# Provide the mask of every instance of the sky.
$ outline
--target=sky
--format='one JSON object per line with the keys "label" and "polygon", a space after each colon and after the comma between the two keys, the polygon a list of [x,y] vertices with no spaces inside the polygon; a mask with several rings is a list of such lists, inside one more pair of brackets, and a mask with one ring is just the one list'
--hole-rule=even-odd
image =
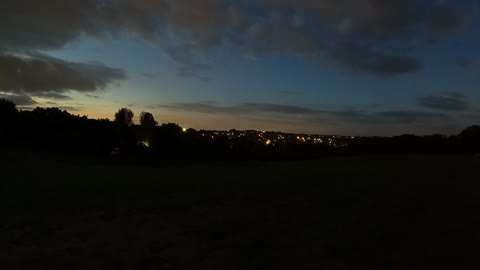
{"label": "sky", "polygon": [[96,118],[112,118],[121,107],[130,108],[138,118],[142,111],[151,112],[159,123],[173,122],[189,128],[226,130],[234,128],[306,133],[346,135],[457,134],[466,127],[480,122],[480,0],[174,0],[1,0],[0,8],[0,96],[14,101],[20,109],[28,110],[38,107],[58,107],[75,114]]}

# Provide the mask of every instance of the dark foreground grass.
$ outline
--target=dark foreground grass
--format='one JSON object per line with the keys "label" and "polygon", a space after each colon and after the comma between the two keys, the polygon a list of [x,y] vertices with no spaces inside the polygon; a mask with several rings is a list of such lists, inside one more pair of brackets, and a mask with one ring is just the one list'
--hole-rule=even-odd
{"label": "dark foreground grass", "polygon": [[74,165],[67,163],[32,161],[2,162],[0,186],[0,269],[226,269],[478,269],[480,263],[480,160],[469,157],[402,156],[398,157],[348,157],[299,162],[230,165],[220,164],[153,167]]}

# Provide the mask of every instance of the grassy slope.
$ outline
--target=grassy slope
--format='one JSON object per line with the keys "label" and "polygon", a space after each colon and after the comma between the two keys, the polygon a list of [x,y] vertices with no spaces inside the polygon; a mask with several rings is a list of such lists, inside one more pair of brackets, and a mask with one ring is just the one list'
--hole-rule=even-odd
{"label": "grassy slope", "polygon": [[478,266],[478,233],[480,201],[480,160],[466,157],[360,157],[330,158],[317,161],[240,165],[204,165],[153,167],[78,166],[51,162],[5,162],[1,164],[2,176],[0,182],[0,209],[4,221],[0,223],[0,269],[289,269],[422,269],[435,267],[439,269],[472,269]]}

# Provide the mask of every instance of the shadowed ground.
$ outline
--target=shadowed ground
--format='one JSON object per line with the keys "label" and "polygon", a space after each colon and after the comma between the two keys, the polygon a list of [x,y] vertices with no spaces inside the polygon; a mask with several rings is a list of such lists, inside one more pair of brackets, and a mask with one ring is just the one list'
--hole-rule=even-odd
{"label": "shadowed ground", "polygon": [[217,164],[153,167],[76,165],[46,161],[1,162],[0,199],[0,269],[279,269],[473,269],[479,266],[480,159],[468,157],[399,156],[395,157],[353,157],[331,158],[314,161],[233,165]]}

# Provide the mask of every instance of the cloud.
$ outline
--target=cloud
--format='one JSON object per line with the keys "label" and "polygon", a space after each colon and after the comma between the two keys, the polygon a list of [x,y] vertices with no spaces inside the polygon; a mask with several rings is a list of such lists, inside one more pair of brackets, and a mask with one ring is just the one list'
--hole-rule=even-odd
{"label": "cloud", "polygon": [[219,113],[234,113],[234,112],[231,107],[225,107],[217,106],[212,104],[200,103],[172,103],[174,104],[161,105],[158,107],[163,108],[175,111],[185,111],[201,113],[210,113],[214,114]]}
{"label": "cloud", "polygon": [[290,105],[279,104],[263,103],[244,103],[232,108],[243,111],[263,112],[276,113],[290,114],[301,115],[306,115],[315,113],[315,110],[311,109],[307,107]]}
{"label": "cloud", "polygon": [[108,38],[128,32],[134,38],[147,40],[157,45],[179,65],[179,74],[191,76],[210,65],[207,54],[221,47],[231,47],[246,55],[267,55],[272,52],[292,53],[323,62],[332,62],[348,70],[386,77],[419,71],[423,65],[422,61],[414,56],[415,46],[427,46],[432,40],[439,41],[448,34],[461,29],[469,23],[471,5],[461,5],[452,1],[394,0],[340,0],[336,1],[296,0],[251,0],[241,1],[207,0],[75,0],[66,1],[46,0],[39,2],[35,0],[3,0],[0,12],[0,51],[59,49],[76,39],[86,35],[98,38]]}
{"label": "cloud", "polygon": [[193,63],[182,63],[182,65],[178,67],[177,68],[177,75],[181,77],[192,77],[197,76],[197,77],[205,80],[209,80],[211,79],[210,75],[213,69],[212,65]]}
{"label": "cloud", "polygon": [[377,113],[377,115],[390,120],[401,123],[410,123],[420,121],[425,121],[425,120],[429,121],[443,119],[447,117],[446,114],[421,111],[414,111],[394,110],[386,111]]}
{"label": "cloud", "polygon": [[386,126],[394,124],[402,124],[421,123],[426,121],[433,122],[445,119],[447,115],[440,113],[435,113],[423,111],[411,110],[397,110],[375,111],[367,111],[349,110],[343,110],[321,111],[317,114],[318,116],[322,115],[324,119],[334,119],[335,121],[339,121],[351,124],[372,124],[376,126]]}
{"label": "cloud", "polygon": [[33,93],[34,96],[37,97],[50,99],[61,100],[69,100],[73,99],[69,96],[65,94],[53,91],[49,91],[45,92]]}
{"label": "cloud", "polygon": [[29,106],[37,104],[37,101],[36,101],[29,96],[25,94],[14,94],[4,93],[0,93],[0,98],[4,98],[13,101],[16,105],[21,106]]}
{"label": "cloud", "polygon": [[428,121],[434,121],[444,119],[448,116],[440,113],[410,110],[392,110],[376,112],[372,111],[364,111],[347,109],[337,110],[319,110],[304,106],[300,106],[266,103],[243,103],[231,106],[221,106],[214,103],[204,103],[199,102],[195,103],[176,103],[157,106],[160,108],[177,111],[185,111],[199,113],[233,115],[245,116],[250,115],[257,115],[261,113],[277,115],[280,114],[294,116],[301,116],[307,119],[322,119],[325,121],[337,121],[348,123],[381,124],[410,123]]}
{"label": "cloud", "polygon": [[92,92],[104,89],[109,84],[126,78],[123,70],[109,67],[99,63],[84,63],[70,62],[37,53],[28,52],[22,54],[0,53],[0,90],[7,92],[24,92],[35,96],[65,99],[64,93],[74,90],[80,92]]}
{"label": "cloud", "polygon": [[170,110],[185,111],[198,112],[202,113],[223,114],[239,114],[262,113],[278,113],[282,114],[305,115],[311,114],[315,113],[315,110],[306,107],[300,106],[266,103],[243,103],[238,105],[232,106],[218,106],[212,103],[197,103],[177,103],[166,105],[159,106]]}
{"label": "cloud", "polygon": [[333,49],[332,47],[330,57],[340,64],[347,67],[351,70],[357,72],[368,72],[381,77],[388,77],[408,73],[413,73],[417,72],[423,68],[423,63],[418,59],[412,57],[396,55],[396,54],[370,48],[353,44],[348,44],[345,46],[337,43]]}
{"label": "cloud", "polygon": [[469,70],[480,70],[480,61],[476,59],[463,59],[455,61],[454,60],[454,64],[458,67]]}
{"label": "cloud", "polygon": [[65,110],[69,112],[75,112],[82,111],[82,108],[81,107],[73,106],[54,106],[61,110]]}
{"label": "cloud", "polygon": [[457,93],[453,93],[446,96],[427,96],[418,98],[418,104],[423,107],[431,109],[439,110],[452,111],[464,111],[468,109],[468,105],[463,95]]}
{"label": "cloud", "polygon": [[142,75],[142,76],[147,78],[154,79],[159,77],[159,74],[157,73],[143,72],[139,74]]}

